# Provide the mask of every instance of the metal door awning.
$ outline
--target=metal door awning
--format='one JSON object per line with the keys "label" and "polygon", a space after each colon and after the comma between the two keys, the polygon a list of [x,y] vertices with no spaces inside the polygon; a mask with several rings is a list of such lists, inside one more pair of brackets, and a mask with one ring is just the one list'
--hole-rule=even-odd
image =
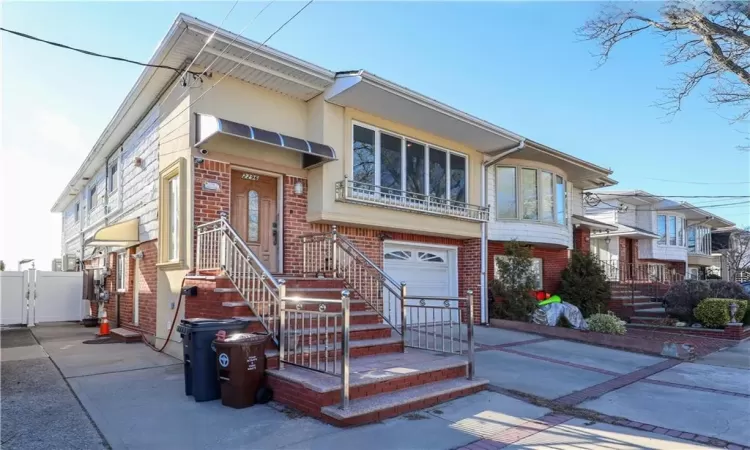
{"label": "metal door awning", "polygon": [[300,153],[302,154],[302,167],[308,169],[336,159],[335,150],[330,146],[282,134],[274,131],[270,131],[248,125],[235,122],[209,115],[196,113],[196,146],[210,150],[221,151],[222,136],[227,136],[264,144]]}
{"label": "metal door awning", "polygon": [[139,219],[136,218],[105,227],[97,231],[92,238],[88,239],[85,243],[86,247],[95,246],[126,247],[136,245],[140,242],[139,237]]}

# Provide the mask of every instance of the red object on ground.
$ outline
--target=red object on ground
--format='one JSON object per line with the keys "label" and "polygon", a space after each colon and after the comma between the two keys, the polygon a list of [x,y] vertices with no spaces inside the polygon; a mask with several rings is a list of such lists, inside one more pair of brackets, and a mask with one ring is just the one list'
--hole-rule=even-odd
{"label": "red object on ground", "polygon": [[110,334],[110,330],[106,308],[105,310],[104,308],[102,317],[100,321],[99,336],[107,336]]}

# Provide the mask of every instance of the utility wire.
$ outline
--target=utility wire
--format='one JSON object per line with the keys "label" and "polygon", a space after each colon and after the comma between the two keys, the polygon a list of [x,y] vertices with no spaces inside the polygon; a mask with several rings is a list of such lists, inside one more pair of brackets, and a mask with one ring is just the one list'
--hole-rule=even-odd
{"label": "utility wire", "polygon": [[674,180],[655,178],[644,178],[642,179],[650,180],[666,182],[675,183],[685,184],[704,185],[737,185],[750,184],[750,181],[732,182],[704,182],[694,181]]}
{"label": "utility wire", "polygon": [[[64,44],[39,38],[25,33],[1,27],[0,30],[9,33],[28,39],[48,44],[57,47],[81,53],[87,55],[138,65],[144,67],[148,67],[172,70],[178,73],[183,73],[180,68],[165,65],[145,63],[121,57],[106,55],[87,50],[74,47]],[[198,72],[186,72],[195,76],[202,75]]]}

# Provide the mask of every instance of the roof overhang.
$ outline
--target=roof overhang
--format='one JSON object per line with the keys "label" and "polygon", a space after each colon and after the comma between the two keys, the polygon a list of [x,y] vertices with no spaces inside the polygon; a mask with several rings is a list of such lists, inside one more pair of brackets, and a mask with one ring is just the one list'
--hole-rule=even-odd
{"label": "roof overhang", "polygon": [[[179,14],[147,63],[180,68],[187,68],[212,34],[217,32],[194,63],[192,70],[209,66],[214,78],[231,70],[232,77],[305,101],[323,93],[333,82],[335,73],[266,46],[187,15]],[[63,212],[107,160],[123,143],[150,111],[162,98],[179,77],[174,70],[146,67],[129,92],[75,174],[62,191],[52,207],[52,212]]]}
{"label": "roof overhang", "polygon": [[99,230],[89,239],[85,243],[86,247],[102,246],[103,247],[128,247],[139,244],[139,218],[129,220],[105,227]]}
{"label": "roof overhang", "polygon": [[584,216],[573,214],[571,217],[572,224],[576,226],[589,229],[595,232],[610,231],[617,231],[618,227],[615,225],[603,222],[598,221]]}
{"label": "roof overhang", "polygon": [[628,226],[622,224],[618,224],[615,231],[595,232],[591,234],[591,238],[605,238],[609,236],[625,237],[635,239],[658,239],[659,235],[640,228]]}
{"label": "roof overhang", "polygon": [[307,169],[312,168],[336,159],[335,150],[330,146],[270,131],[204,114],[196,114],[196,147],[219,152],[228,142],[237,141],[242,145],[251,142],[263,144],[272,149],[278,149],[282,151],[293,151],[301,154],[301,167]]}
{"label": "roof overhang", "polygon": [[349,107],[403,124],[468,146],[478,151],[487,153],[512,146],[521,142],[522,137],[502,128],[451,107],[438,101],[383,79],[365,71],[355,71],[338,73],[333,84],[325,91],[325,101],[344,107]]}
{"label": "roof overhang", "polygon": [[506,157],[522,159],[548,164],[561,169],[568,175],[568,181],[572,183],[575,187],[583,190],[614,186],[618,182],[608,176],[612,174],[612,170],[598,166],[542,144],[531,140],[526,140],[525,145],[511,154],[506,155]]}

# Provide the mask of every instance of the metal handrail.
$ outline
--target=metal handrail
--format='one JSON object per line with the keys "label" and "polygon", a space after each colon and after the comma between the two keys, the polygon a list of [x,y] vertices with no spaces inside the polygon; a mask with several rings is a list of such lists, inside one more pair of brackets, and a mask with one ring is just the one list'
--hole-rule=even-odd
{"label": "metal handrail", "polygon": [[[279,355],[279,369],[284,370],[286,364],[296,366],[331,375],[338,376],[341,380],[341,408],[345,409],[349,407],[350,373],[350,294],[349,290],[341,290],[341,299],[326,299],[290,297],[286,295],[286,288],[284,280],[280,280],[279,295],[279,320],[280,324]],[[329,312],[327,305],[341,305],[341,312]],[[333,318],[333,339],[332,346],[329,338],[330,328],[329,318]],[[305,304],[319,305],[315,310],[303,310]],[[337,334],[340,327],[341,342],[338,344]],[[295,304],[294,308],[287,308],[288,303]],[[309,325],[306,334],[304,326]],[[333,357],[333,364],[328,363]],[[321,354],[323,354],[323,360],[321,364]],[[337,355],[340,348],[341,356]],[[340,326],[338,322],[341,318]]]}
{"label": "metal handrail", "polygon": [[377,272],[381,277],[383,279],[391,283],[396,289],[392,289],[386,285],[385,287],[390,289],[394,294],[399,294],[396,290],[400,287],[401,283],[397,282],[387,274],[376,264],[356,247],[348,238],[337,231],[336,226],[333,226],[332,234],[336,234],[339,241],[346,243],[350,254],[353,252],[367,263],[367,267]]}
{"label": "metal handrail", "polygon": [[425,214],[450,216],[460,219],[485,222],[489,220],[489,206],[476,205],[461,201],[398,189],[389,188],[367,183],[346,179],[336,182],[336,200],[343,201],[360,202],[378,206],[402,209]]}
{"label": "metal handrail", "polygon": [[244,252],[258,267],[267,280],[268,280],[273,284],[275,288],[279,288],[279,282],[263,264],[231,225],[225,217],[222,217],[216,221],[221,223],[223,229],[229,234],[230,234],[233,240]]}

